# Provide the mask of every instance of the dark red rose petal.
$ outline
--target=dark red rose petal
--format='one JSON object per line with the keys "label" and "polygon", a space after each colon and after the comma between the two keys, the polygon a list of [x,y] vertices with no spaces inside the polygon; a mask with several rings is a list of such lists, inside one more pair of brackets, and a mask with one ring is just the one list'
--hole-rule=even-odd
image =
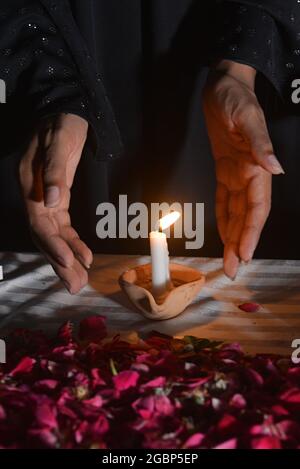
{"label": "dark red rose petal", "polygon": [[274,436],[264,436],[260,438],[254,438],[252,441],[252,449],[281,449],[281,444],[280,439]]}
{"label": "dark red rose petal", "polygon": [[36,362],[36,360],[30,357],[23,357],[15,368],[10,372],[10,376],[12,376],[14,377],[21,374],[28,374],[32,371],[33,367]]}
{"label": "dark red rose petal", "polygon": [[238,306],[240,310],[241,310],[248,313],[252,313],[256,312],[260,309],[260,305],[256,303],[248,302],[250,303],[244,303]]}
{"label": "dark red rose petal", "polygon": [[58,337],[62,343],[63,342],[64,344],[68,344],[72,342],[73,340],[73,325],[71,321],[68,321],[65,323],[59,328],[58,333]]}
{"label": "dark red rose petal", "polygon": [[105,317],[98,315],[90,316],[84,319],[80,322],[79,329],[79,336],[80,340],[82,340],[96,343],[100,342],[107,336],[107,332],[105,323],[106,319]]}
{"label": "dark red rose petal", "polygon": [[37,406],[36,413],[36,421],[39,426],[43,428],[47,428],[52,429],[57,427],[56,412],[53,407],[48,404],[41,404]]}

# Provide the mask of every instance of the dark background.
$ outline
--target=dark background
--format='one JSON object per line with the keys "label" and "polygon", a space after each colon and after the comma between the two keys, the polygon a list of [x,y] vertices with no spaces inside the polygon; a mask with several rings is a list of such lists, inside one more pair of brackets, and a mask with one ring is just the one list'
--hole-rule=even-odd
{"label": "dark background", "polygon": [[[171,240],[170,245],[171,254],[185,255],[222,256],[222,248],[216,229],[214,209],[214,193],[215,187],[214,168],[201,107],[201,92],[208,70],[201,66],[208,38],[211,32],[203,11],[199,12],[199,3],[188,0],[143,2],[136,0],[128,2],[98,0],[90,13],[97,20],[96,27],[90,28],[90,18],[83,6],[85,2],[76,1],[72,2],[75,18],[102,75],[114,108],[125,145],[125,154],[121,159],[110,162],[97,162],[87,149],[79,166],[73,192],[71,209],[73,222],[82,237],[95,252],[132,253],[149,253],[148,240],[99,240],[96,235],[96,206],[103,201],[117,201],[119,194],[128,194],[128,202],[205,202],[205,245],[200,251],[184,251],[184,240]],[[300,118],[292,113],[279,99],[269,84],[261,76],[258,82],[258,94],[265,110],[275,150],[286,172],[285,176],[274,178],[273,202],[272,211],[255,256],[265,258],[300,258],[299,242],[300,238],[299,220],[300,210],[299,181]],[[1,215],[0,250],[34,250],[27,227],[18,188],[17,173],[19,154],[0,159],[0,211]],[[11,125],[10,138],[14,138],[14,129]],[[93,51],[95,42],[99,46]],[[26,117],[26,109],[21,110]]]}

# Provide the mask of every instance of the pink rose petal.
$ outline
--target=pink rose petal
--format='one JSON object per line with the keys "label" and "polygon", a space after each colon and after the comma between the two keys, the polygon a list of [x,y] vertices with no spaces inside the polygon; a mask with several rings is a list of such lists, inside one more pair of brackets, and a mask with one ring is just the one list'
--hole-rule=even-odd
{"label": "pink rose petal", "polygon": [[121,391],[127,390],[128,389],[132,387],[135,387],[139,378],[139,374],[135,371],[126,370],[119,373],[117,376],[113,377],[113,380],[116,390]]}
{"label": "pink rose petal", "polygon": [[90,399],[86,399],[83,401],[84,403],[96,408],[98,408],[102,407],[103,403],[103,400],[100,395],[99,397],[98,395]]}
{"label": "pink rose petal", "polygon": [[144,391],[148,389],[155,388],[157,388],[165,386],[166,382],[166,378],[162,376],[161,376],[149,381],[141,386],[141,390]]}
{"label": "pink rose petal", "polygon": [[151,418],[154,412],[155,406],[155,401],[153,396],[148,396],[150,397],[141,398],[137,399],[132,405],[134,409],[143,419],[147,420]]}
{"label": "pink rose petal", "polygon": [[222,449],[220,450],[227,449],[236,449],[237,445],[237,440],[236,438],[232,438],[214,447],[214,449]]}
{"label": "pink rose petal", "polygon": [[204,438],[204,434],[200,433],[195,433],[195,434],[188,438],[184,444],[183,447],[185,449],[189,449],[198,448],[201,444]]}
{"label": "pink rose petal", "polygon": [[234,395],[230,401],[230,405],[238,409],[242,409],[246,407],[247,403],[245,399],[242,395],[237,393],[237,394]]}
{"label": "pink rose petal", "polygon": [[155,406],[156,410],[160,415],[171,416],[174,412],[174,407],[168,397],[163,395],[157,395],[159,396],[155,396]]}
{"label": "pink rose petal", "polygon": [[93,387],[102,386],[106,384],[104,380],[101,375],[100,370],[96,368],[93,368],[91,371],[91,372]]}

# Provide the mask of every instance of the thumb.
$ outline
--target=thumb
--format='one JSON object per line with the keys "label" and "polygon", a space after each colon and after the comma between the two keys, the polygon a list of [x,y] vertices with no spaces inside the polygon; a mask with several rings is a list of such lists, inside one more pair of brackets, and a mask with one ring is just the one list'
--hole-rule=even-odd
{"label": "thumb", "polygon": [[274,175],[284,174],[283,168],[274,154],[273,146],[269,134],[264,114],[259,105],[256,105],[250,109],[246,107],[245,112],[241,117],[240,122],[238,122],[238,127],[243,137],[250,145],[252,155],[255,161],[263,168],[270,173]]}
{"label": "thumb", "polygon": [[48,148],[45,160],[43,170],[44,203],[46,207],[51,208],[56,207],[60,202],[63,194],[66,188],[66,174],[68,155],[62,146],[53,144]]}

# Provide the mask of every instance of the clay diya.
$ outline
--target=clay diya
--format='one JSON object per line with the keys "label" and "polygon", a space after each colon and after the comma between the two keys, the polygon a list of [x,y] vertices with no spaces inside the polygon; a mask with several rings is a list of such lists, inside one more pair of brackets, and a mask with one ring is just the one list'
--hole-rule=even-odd
{"label": "clay diya", "polygon": [[119,283],[122,289],[136,308],[147,318],[153,320],[164,320],[174,318],[184,311],[189,304],[196,298],[205,282],[205,276],[202,272],[180,264],[170,263],[170,276],[171,280],[169,289],[163,294],[158,297],[153,295],[152,286],[151,264],[147,264],[138,266],[123,273],[119,279]]}

